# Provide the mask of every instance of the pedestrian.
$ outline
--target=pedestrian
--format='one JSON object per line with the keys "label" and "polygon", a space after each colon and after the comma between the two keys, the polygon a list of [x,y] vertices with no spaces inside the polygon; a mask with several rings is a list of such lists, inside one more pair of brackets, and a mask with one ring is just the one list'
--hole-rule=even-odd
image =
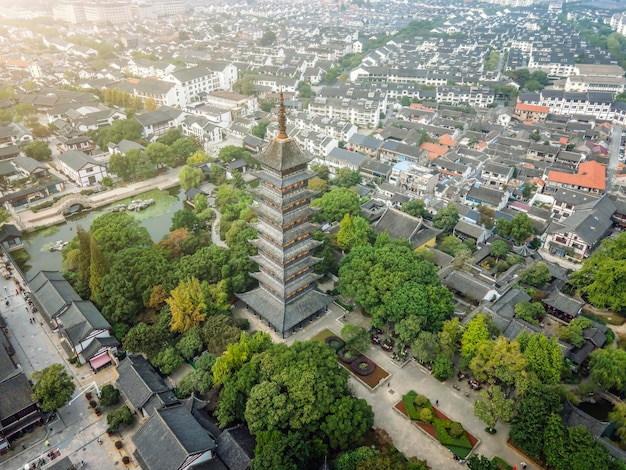
{"label": "pedestrian", "polygon": [[436,400],[436,405],[438,408],[439,404],[439,400]]}
{"label": "pedestrian", "polygon": [[4,286],[4,290],[7,291],[8,291],[8,290],[7,286]]}
{"label": "pedestrian", "polygon": [[22,449],[26,449],[26,446],[23,444],[21,444]]}
{"label": "pedestrian", "polygon": [[522,469],[526,469],[527,467],[527,463],[525,462],[521,462],[521,464],[520,464],[522,468]]}
{"label": "pedestrian", "polygon": [[50,444],[49,440],[46,440],[45,443],[45,445],[49,447],[50,445]]}
{"label": "pedestrian", "polygon": [[388,382],[388,387],[390,387],[390,382]]}

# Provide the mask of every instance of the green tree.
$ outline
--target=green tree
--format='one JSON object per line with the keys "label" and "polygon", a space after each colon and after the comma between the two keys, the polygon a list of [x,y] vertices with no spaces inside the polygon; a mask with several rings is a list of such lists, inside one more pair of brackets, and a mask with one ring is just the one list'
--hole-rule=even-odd
{"label": "green tree", "polygon": [[454,310],[454,305],[452,301],[453,295],[448,289],[442,286],[432,285],[425,285],[415,281],[408,281],[399,287],[395,294],[385,302],[386,318],[394,322],[400,322],[405,319],[413,316],[419,318],[424,329],[434,332],[439,331],[443,325],[443,322],[451,316]]}
{"label": "green tree", "polygon": [[261,139],[265,139],[266,135],[267,128],[271,122],[267,121],[261,121],[261,122],[251,129],[251,134]]}
{"label": "green tree", "polygon": [[567,342],[577,348],[582,346],[586,341],[583,335],[583,330],[592,327],[592,322],[588,318],[582,317],[577,317],[570,322],[566,327],[561,327],[559,330],[559,338],[563,341]]}
{"label": "green tree", "polygon": [[534,232],[534,227],[532,221],[528,215],[524,213],[520,213],[510,220],[502,218],[498,219],[496,223],[496,229],[499,235],[514,240],[517,245],[521,244],[529,238]]}
{"label": "green tree", "polygon": [[275,42],[277,38],[276,34],[272,31],[268,31],[270,30],[264,32],[262,37],[259,41],[259,45],[263,47],[270,46]]}
{"label": "green tree", "polygon": [[179,139],[183,138],[182,132],[180,128],[176,127],[175,128],[171,128],[167,130],[164,134],[159,137],[156,142],[163,145],[168,146],[168,147],[172,145]]}
{"label": "green tree", "polygon": [[426,208],[425,204],[422,200],[418,199],[414,199],[410,201],[402,204],[401,209],[404,212],[410,215],[415,217],[419,217],[428,218],[430,214]]}
{"label": "green tree", "polygon": [[110,263],[101,249],[98,243],[93,239],[89,245],[90,251],[89,274],[89,282],[90,298],[92,301],[96,299],[101,289],[103,277],[108,274],[110,267]]}
{"label": "green tree", "polygon": [[184,375],[177,385],[177,396],[184,398],[188,397],[194,393],[202,395],[206,394],[211,389],[212,383],[212,376],[210,371],[200,370],[194,370]]}
{"label": "green tree", "polygon": [[199,165],[207,161],[208,160],[207,156],[203,151],[199,150],[194,153],[194,154],[187,158],[186,163],[187,165],[192,166]]}
{"label": "green tree", "polygon": [[172,219],[172,224],[169,231],[174,231],[178,229],[183,228],[190,232],[197,231],[200,226],[200,220],[198,216],[193,212],[189,210],[185,209],[180,209],[173,214]]}
{"label": "green tree", "polygon": [[298,94],[300,98],[311,98],[312,94],[312,90],[310,85],[307,82],[301,81],[298,84]]}
{"label": "green tree", "polygon": [[113,406],[118,404],[120,399],[120,391],[110,384],[107,384],[103,386],[102,385],[100,397],[99,402],[100,400],[100,405],[104,407],[108,407]]}
{"label": "green tree", "polygon": [[540,320],[545,316],[545,310],[543,306],[540,302],[535,302],[521,301],[515,305],[514,310],[515,316],[520,319],[522,319],[534,325],[538,325]]}
{"label": "green tree", "polygon": [[348,213],[346,213],[340,223],[337,235],[337,246],[342,250],[349,251],[356,247],[363,246],[369,244],[369,236],[371,232],[368,220],[357,215],[353,217]]}
{"label": "green tree", "polygon": [[529,456],[535,459],[541,457],[544,445],[544,433],[552,413],[559,413],[562,407],[561,397],[555,388],[540,384],[535,384],[530,387],[522,397],[517,408],[517,414],[513,419],[509,435],[512,443],[521,449]]}
{"label": "green tree", "polygon": [[[131,169],[129,156],[115,153],[111,155],[109,162],[109,166],[110,172],[116,175],[120,178],[124,179],[128,179],[135,175]],[[134,149],[138,152],[141,152],[137,149]]]}
{"label": "green tree", "polygon": [[613,409],[608,416],[611,422],[616,423],[615,435],[617,435],[622,443],[626,441],[626,403],[620,402],[615,404]]}
{"label": "green tree", "polygon": [[167,163],[169,166],[174,167],[186,162],[186,160],[190,158],[195,155],[198,150],[198,146],[191,138],[182,137],[173,142],[170,146],[171,154],[171,159]]}
{"label": "green tree", "polygon": [[170,296],[166,301],[171,310],[172,317],[170,326],[172,331],[184,333],[191,328],[199,326],[204,320],[206,316],[206,301],[198,278],[190,278],[189,280],[181,281],[177,287],[171,291]]}
{"label": "green tree", "polygon": [[535,263],[527,268],[519,272],[520,280],[525,283],[534,287],[538,288],[542,288],[552,277],[548,265],[544,262],[540,261]]}
{"label": "green tree", "polygon": [[524,331],[517,339],[521,347],[522,353],[527,362],[527,371],[535,375],[541,383],[548,385],[557,384],[560,380],[563,361],[563,357],[557,338],[548,338],[542,334],[528,334]]}
{"label": "green tree", "polygon": [[470,368],[478,380],[482,381],[486,381],[492,384],[500,383],[506,386],[511,386],[518,381],[525,377],[525,370],[527,363],[521,352],[520,345],[515,341],[509,341],[505,336],[499,336],[494,342],[490,341],[484,341],[478,344],[476,353],[470,362]]}
{"label": "green tree", "polygon": [[26,156],[42,162],[50,159],[52,152],[47,143],[40,141],[33,141],[26,145],[23,149],[23,151]]}
{"label": "green tree", "polygon": [[359,172],[351,170],[346,167],[342,167],[337,170],[335,178],[332,181],[333,184],[339,187],[350,188],[362,182],[361,176]]}
{"label": "green tree", "polygon": [[495,225],[495,210],[488,206],[484,205],[480,205],[477,210],[479,214],[478,224],[488,229],[492,229]]}
{"label": "green tree", "polygon": [[108,273],[102,280],[101,289],[95,297],[95,301],[101,308],[103,315],[111,321],[132,324],[136,323],[136,318],[143,307],[144,301],[148,300],[153,286],[161,284],[171,271],[171,264],[165,251],[156,247],[132,247],[121,250],[114,258]]}
{"label": "green tree", "polygon": [[322,208],[322,216],[330,222],[342,220],[346,213],[352,216],[356,216],[360,215],[360,203],[359,196],[353,191],[347,188],[336,188],[324,194],[321,198],[312,201],[311,206]]}
{"label": "green tree", "polygon": [[446,233],[451,233],[454,228],[459,220],[460,217],[456,206],[452,204],[448,204],[446,208],[439,210],[433,219],[433,226],[437,228],[441,229]]}
{"label": "green tree", "polygon": [[173,160],[173,152],[169,146],[159,142],[155,142],[148,144],[144,152],[144,153],[152,163],[158,167],[166,165]]}
{"label": "green tree", "polygon": [[626,233],[621,233],[618,237],[604,239],[600,248],[596,249],[590,257],[584,261],[582,268],[571,275],[570,283],[587,296],[588,302],[599,308],[609,308],[616,311],[626,308],[626,278],[620,274],[626,271]]}
{"label": "green tree", "polygon": [[187,190],[191,188],[198,188],[201,184],[204,179],[204,175],[201,169],[196,167],[186,165],[181,168],[179,172],[179,177],[180,185],[182,189]]}
{"label": "green tree", "polygon": [[335,470],[356,470],[358,466],[361,462],[375,458],[379,453],[375,450],[368,446],[362,446],[350,451],[347,451],[339,454],[335,463]]}
{"label": "green tree", "polygon": [[429,331],[422,330],[417,335],[411,346],[411,350],[419,362],[423,364],[432,364],[441,351],[441,349],[438,338],[438,335]]}
{"label": "green tree", "polygon": [[509,247],[507,243],[502,240],[496,240],[491,244],[490,249],[490,254],[497,259],[504,257],[509,251]]}
{"label": "green tree", "polygon": [[374,417],[370,405],[363,399],[356,399],[350,396],[343,396],[330,405],[329,412],[320,428],[326,435],[332,449],[337,449],[344,450],[352,448],[359,444],[366,433],[372,426]]}
{"label": "green tree", "polygon": [[33,388],[33,400],[40,402],[41,410],[45,412],[55,410],[66,404],[71,398],[76,387],[73,379],[62,364],[53,364],[43,369],[32,373],[31,380],[34,383]]}
{"label": "green tree", "polygon": [[184,360],[176,348],[172,346],[159,352],[154,357],[150,358],[150,361],[153,366],[159,369],[162,374],[166,375],[170,374],[184,364]]}
{"label": "green tree", "polygon": [[439,242],[438,249],[454,257],[458,252],[465,250],[465,248],[461,240],[457,237],[453,235],[448,235]]}
{"label": "green tree", "polygon": [[315,454],[315,447],[311,445],[302,433],[294,432],[265,431],[257,434],[256,438],[257,444],[254,453],[254,458],[250,463],[250,470],[271,470],[275,469],[288,470],[296,470],[310,468],[311,462],[321,458],[321,455]]}
{"label": "green tree", "polygon": [[593,380],[606,390],[614,389],[624,392],[626,389],[626,351],[619,349],[597,349],[591,353],[589,367]]}
{"label": "green tree", "polygon": [[129,408],[125,404],[116,410],[112,411],[107,414],[107,424],[109,425],[109,429],[116,429],[121,424],[131,425],[134,421],[134,417]]}
{"label": "green tree", "polygon": [[137,120],[133,119],[117,120],[110,126],[99,129],[95,139],[101,149],[106,149],[108,143],[112,142],[116,144],[125,139],[133,141],[137,141],[142,138],[143,127]]}
{"label": "green tree", "polygon": [[488,341],[491,337],[489,325],[490,318],[485,314],[480,313],[470,320],[465,326],[463,330],[461,352],[462,356],[469,358],[473,357],[476,352],[478,346],[481,342]]}
{"label": "green tree", "polygon": [[191,359],[203,349],[203,344],[200,333],[200,327],[191,327],[185,331],[183,335],[179,339],[176,346],[182,357],[188,360]]}
{"label": "green tree", "polygon": [[235,160],[240,159],[245,159],[250,156],[250,152],[246,151],[243,147],[239,146],[232,145],[228,145],[221,148],[218,155],[219,160],[225,163],[229,163]]}
{"label": "green tree", "polygon": [[141,226],[140,222],[131,215],[126,213],[116,212],[101,214],[91,223],[90,232],[92,237],[108,259],[112,260],[115,255],[126,248],[133,247],[149,247],[153,245],[152,240],[146,228]]}
{"label": "green tree", "polygon": [[[403,285],[410,281],[426,286],[439,287],[441,284],[433,264],[421,260],[412,249],[406,246],[394,243],[387,243],[381,246],[365,246],[356,248],[343,258],[339,271],[339,281],[338,288],[341,293],[353,299],[372,315],[372,324],[380,326],[386,321],[388,308]],[[406,305],[397,304],[396,308],[399,314],[406,309]],[[433,310],[441,308],[436,306],[433,300]],[[411,298],[407,297],[410,303]]]}
{"label": "green tree", "polygon": [[[271,338],[267,333],[257,332],[252,337],[245,333],[241,333],[239,341],[228,345],[226,351],[217,359],[213,368],[213,381],[215,385],[220,385],[232,375],[238,372],[244,364],[248,362],[254,354],[262,352],[270,348],[272,344]],[[229,422],[224,420],[223,422]]]}
{"label": "green tree", "polygon": [[358,353],[364,353],[369,347],[371,342],[369,332],[363,327],[349,323],[346,323],[341,330],[341,335],[346,343],[346,348]]}
{"label": "green tree", "polygon": [[446,355],[442,354],[438,354],[435,359],[433,366],[433,376],[437,379],[443,381],[453,376],[454,374],[454,366],[451,360]]}
{"label": "green tree", "polygon": [[497,422],[501,420],[505,422],[510,422],[514,415],[515,405],[515,400],[506,398],[499,386],[492,386],[487,390],[479,391],[480,399],[475,402],[474,407],[474,415],[483,421],[492,432]]}

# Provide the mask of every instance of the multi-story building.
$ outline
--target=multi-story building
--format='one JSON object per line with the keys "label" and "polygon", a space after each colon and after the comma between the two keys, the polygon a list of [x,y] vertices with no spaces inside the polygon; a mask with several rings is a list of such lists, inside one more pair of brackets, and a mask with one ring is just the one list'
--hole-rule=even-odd
{"label": "multi-story building", "polygon": [[389,178],[389,182],[403,188],[409,194],[415,197],[423,198],[434,193],[434,189],[439,179],[438,173],[428,168],[405,161],[402,161],[395,164],[392,169],[391,174]]}
{"label": "multi-story building", "polygon": [[315,281],[320,277],[312,270],[319,260],[313,256],[314,250],[319,244],[313,237],[312,216],[315,210],[309,206],[314,192],[307,189],[307,183],[315,174],[306,169],[310,160],[287,134],[284,104],[281,93],[279,116],[279,133],[262,151],[257,158],[262,168],[256,174],[261,183],[254,193],[256,202],[252,207],[259,221],[250,225],[257,230],[258,238],[250,241],[258,250],[258,254],[252,258],[259,264],[259,271],[253,275],[260,283],[257,289],[236,295],[255,313],[259,315],[282,337],[292,332],[309,319],[324,312],[333,298],[316,289]]}
{"label": "multi-story building", "polygon": [[373,128],[378,124],[381,112],[384,112],[381,101],[365,99],[335,98],[319,96],[313,99],[309,105],[309,112],[318,115],[347,121],[357,126]]}

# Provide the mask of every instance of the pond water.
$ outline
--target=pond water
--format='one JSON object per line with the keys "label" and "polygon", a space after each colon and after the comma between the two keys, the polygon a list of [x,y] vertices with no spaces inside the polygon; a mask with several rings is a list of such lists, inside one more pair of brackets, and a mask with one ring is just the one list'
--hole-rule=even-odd
{"label": "pond water", "polygon": [[579,403],[578,408],[593,417],[601,421],[608,421],[608,416],[609,412],[613,410],[613,404],[606,400],[602,398],[598,398],[595,403],[589,402],[585,402]]}
{"label": "pond water", "polygon": [[[34,232],[24,237],[24,247],[30,258],[24,263],[18,263],[23,272],[29,277],[41,270],[62,270],[62,256],[60,251],[51,252],[50,248],[58,241],[69,242],[76,234],[76,227],[79,225],[88,230],[93,220],[108,211],[113,205],[130,203],[131,197],[101,208],[81,213],[72,217],[65,223]],[[129,211],[148,231],[154,242],[160,241],[170,230],[172,214],[184,207],[185,191],[179,188],[163,191],[156,189],[132,197],[132,199],[155,199],[155,204],[139,212]]]}

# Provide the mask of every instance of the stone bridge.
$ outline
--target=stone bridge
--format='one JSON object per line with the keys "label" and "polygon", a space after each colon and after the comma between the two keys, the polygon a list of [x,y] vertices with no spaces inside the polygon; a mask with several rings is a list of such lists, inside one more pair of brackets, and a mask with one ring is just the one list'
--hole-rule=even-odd
{"label": "stone bridge", "polygon": [[54,206],[56,214],[63,214],[68,211],[71,206],[76,205],[80,205],[86,208],[93,208],[94,205],[90,197],[83,195],[78,194],[65,198],[58,202],[58,204]]}

